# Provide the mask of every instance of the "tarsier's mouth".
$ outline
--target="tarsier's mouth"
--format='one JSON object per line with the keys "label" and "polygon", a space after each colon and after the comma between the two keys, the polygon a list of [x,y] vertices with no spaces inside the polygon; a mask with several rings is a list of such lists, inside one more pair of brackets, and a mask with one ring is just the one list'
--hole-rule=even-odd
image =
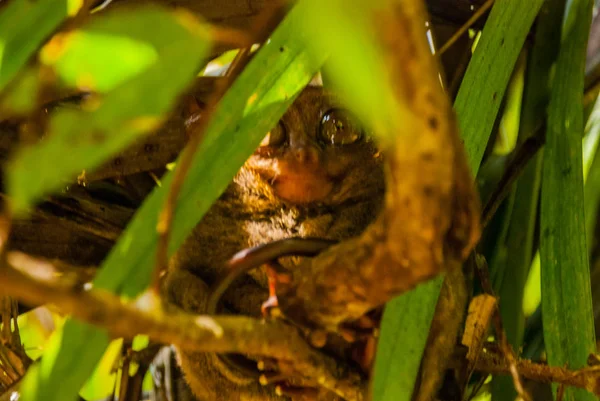
{"label": "tarsier's mouth", "polygon": [[323,201],[329,196],[334,188],[334,180],[326,176],[320,176],[316,174],[298,174],[288,173],[286,174],[281,174],[273,178],[272,185],[275,195],[283,200],[291,203],[300,205],[310,203]]}

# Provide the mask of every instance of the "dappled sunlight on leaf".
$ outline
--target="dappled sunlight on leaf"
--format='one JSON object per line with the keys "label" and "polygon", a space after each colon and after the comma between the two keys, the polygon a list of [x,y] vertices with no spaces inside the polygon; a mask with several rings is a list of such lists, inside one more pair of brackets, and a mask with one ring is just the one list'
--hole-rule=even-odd
{"label": "dappled sunlight on leaf", "polygon": [[[183,27],[172,12],[156,7],[145,7],[135,13],[117,12],[100,15],[83,31],[59,35],[43,51],[42,60],[53,64],[64,79],[75,85],[91,85],[101,90],[109,90],[106,95],[93,97],[90,103],[93,107],[57,110],[51,117],[48,132],[45,139],[36,145],[22,150],[16,157],[8,175],[9,188],[15,213],[22,213],[34,201],[48,191],[56,190],[85,170],[91,170],[131,143],[139,136],[157,127],[175,103],[176,98],[197,74],[198,65],[209,49],[208,31],[201,29],[189,30],[190,22]],[[41,168],[48,163],[53,164],[53,169]],[[147,30],[148,24],[153,25],[156,30]],[[101,60],[113,60],[109,64]]]}
{"label": "dappled sunlight on leaf", "polygon": [[158,53],[151,45],[123,36],[118,36],[93,32],[77,31],[69,33],[57,35],[41,50],[40,59],[44,64],[54,67],[58,75],[67,85],[77,87],[83,90],[106,92],[113,89],[120,84],[140,73],[158,60]]}

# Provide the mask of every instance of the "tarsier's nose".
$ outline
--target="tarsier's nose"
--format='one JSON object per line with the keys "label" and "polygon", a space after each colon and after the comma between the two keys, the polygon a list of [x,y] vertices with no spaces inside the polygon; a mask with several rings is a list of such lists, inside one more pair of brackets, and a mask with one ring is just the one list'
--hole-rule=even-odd
{"label": "tarsier's nose", "polygon": [[320,156],[319,155],[319,150],[314,146],[310,144],[306,144],[298,147],[292,150],[292,153],[298,163],[306,165],[315,165],[319,163]]}

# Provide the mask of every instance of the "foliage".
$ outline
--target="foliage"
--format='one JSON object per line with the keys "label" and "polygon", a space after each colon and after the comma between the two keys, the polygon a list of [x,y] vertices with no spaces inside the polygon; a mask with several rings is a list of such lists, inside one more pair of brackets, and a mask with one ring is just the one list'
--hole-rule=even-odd
{"label": "foliage", "polygon": [[[23,150],[11,167],[8,186],[14,212],[18,213],[47,192],[61,187],[68,178],[88,169],[92,169],[132,142],[139,136],[150,131],[160,124],[164,115],[173,105],[176,98],[197,73],[197,66],[206,55],[209,45],[206,31],[191,15],[167,13],[163,10],[147,7],[132,14],[125,10],[97,18],[81,29],[57,35],[43,47],[40,53],[41,66],[50,67],[64,85],[93,91],[103,96],[92,110],[62,110],[53,114],[49,122],[48,140],[41,145]],[[119,69],[106,68],[105,59],[111,59]],[[147,31],[148,24],[154,26],[156,30]],[[69,158],[56,157],[62,154],[71,154]],[[195,53],[188,52],[191,47],[197,48]],[[52,162],[53,169],[43,168]],[[167,82],[163,76],[172,76]]]}
{"label": "foliage", "polygon": [[[0,9],[0,120],[32,113],[45,92],[91,91],[95,93],[83,109],[66,109],[50,114],[46,136],[34,146],[24,147],[14,156],[5,174],[12,213],[26,213],[40,200],[90,171],[163,123],[181,95],[189,88],[209,54],[212,39],[210,27],[191,13],[147,5],[101,13],[81,23],[75,16],[87,2],[14,0]],[[374,9],[390,1],[357,2],[302,0],[295,5],[233,83],[214,110],[177,201],[169,250],[172,255],[230,182],[235,173],[314,75],[323,68],[355,114],[378,135],[404,119],[385,78],[380,46],[369,30]],[[562,31],[557,30],[561,12],[543,14],[538,20],[535,45],[529,52],[522,105],[520,111],[519,142],[531,137],[545,115],[545,104],[549,103],[541,198],[541,234],[540,246],[546,349],[551,365],[584,367],[587,354],[595,351],[584,209],[581,138],[584,132],[582,100],[585,45],[591,20],[592,0],[545,0],[552,11],[566,9]],[[470,167],[475,175],[485,158],[513,69],[544,0],[508,0],[495,3],[458,92],[455,108]],[[443,276],[439,276],[390,302],[384,311],[373,385],[373,400],[410,400],[419,369]],[[491,253],[505,252],[491,275],[502,278],[494,285],[499,291],[501,313],[510,342],[516,351],[523,345],[525,319],[521,308],[526,279],[536,248],[535,232],[542,160],[541,154],[534,156],[520,178],[512,197],[513,207],[502,216],[505,232]],[[46,343],[42,362],[32,367],[24,380],[22,400],[74,400],[107,348],[111,339],[104,330],[69,318]],[[128,300],[138,297],[150,284],[158,238],[156,227],[175,173],[169,172],[140,208],[108,256],[93,283],[94,288],[108,290]],[[494,380],[493,399],[514,399],[510,380]],[[555,56],[548,50],[556,43],[561,43],[550,95],[547,89]],[[595,399],[580,389],[566,394],[567,399]],[[385,142],[403,139],[380,137]],[[517,295],[505,302],[514,289]]]}

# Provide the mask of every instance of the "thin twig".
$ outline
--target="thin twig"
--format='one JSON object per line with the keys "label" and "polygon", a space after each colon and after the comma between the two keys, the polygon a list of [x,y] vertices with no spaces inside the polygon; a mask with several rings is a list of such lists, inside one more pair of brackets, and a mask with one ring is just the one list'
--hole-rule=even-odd
{"label": "thin twig", "polygon": [[[171,310],[164,312],[160,307],[160,302],[149,292],[149,297],[142,299],[153,307],[142,309],[132,304],[126,304],[120,298],[101,290],[78,291],[71,288],[36,280],[10,266],[4,266],[0,271],[0,290],[33,305],[52,303],[63,312],[83,321],[103,328],[116,337],[132,338],[139,334],[145,334],[155,342],[173,344],[183,349],[201,352],[226,352],[259,355],[288,362],[293,369],[304,377],[314,380],[345,399],[359,401],[364,399],[366,384],[359,373],[348,366],[340,366],[340,362],[314,349],[302,338],[297,329],[280,321],[267,321],[246,317],[191,315]],[[142,305],[141,299],[137,304]]]}
{"label": "thin twig", "polygon": [[522,173],[530,160],[534,157],[541,148],[544,143],[543,131],[540,126],[533,135],[525,140],[516,151],[514,156],[507,167],[494,191],[486,202],[482,212],[481,225],[485,228],[503,201],[510,192],[512,185]]}
{"label": "thin twig", "polygon": [[438,54],[439,55],[443,54],[446,51],[478,20],[493,4],[495,0],[487,0],[469,19],[466,23],[462,25],[444,45],[439,49]]}
{"label": "thin twig", "polygon": [[[559,385],[570,386],[584,389],[596,395],[600,395],[600,372],[597,368],[589,367],[585,367],[578,370],[570,370],[566,368],[537,363],[527,360],[516,360],[516,369],[522,377],[542,383],[558,383]],[[510,374],[510,363],[503,355],[487,350],[480,355],[475,368],[478,371],[493,375],[504,374]]]}

